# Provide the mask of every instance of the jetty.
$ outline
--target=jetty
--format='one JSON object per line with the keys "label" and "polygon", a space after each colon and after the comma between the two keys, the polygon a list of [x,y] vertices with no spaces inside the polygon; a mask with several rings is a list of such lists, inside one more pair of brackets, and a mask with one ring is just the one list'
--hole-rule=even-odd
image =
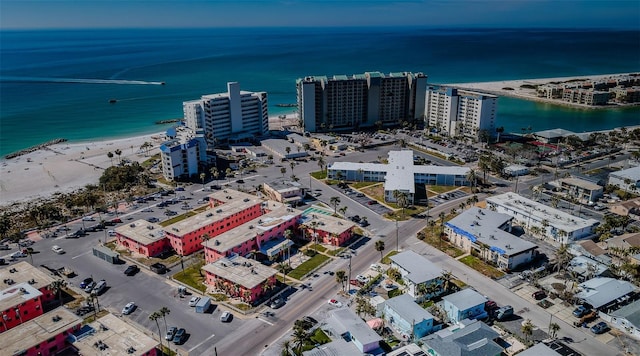
{"label": "jetty", "polygon": [[59,138],[50,141],[23,149],[9,154],[4,157],[6,159],[10,159],[24,155],[38,150],[47,148],[47,147],[55,144],[62,143],[68,141],[67,139],[63,138]]}

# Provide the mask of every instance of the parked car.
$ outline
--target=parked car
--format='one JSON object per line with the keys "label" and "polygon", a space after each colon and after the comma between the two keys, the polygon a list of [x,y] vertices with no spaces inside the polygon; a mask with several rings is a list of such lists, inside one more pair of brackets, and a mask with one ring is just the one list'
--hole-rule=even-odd
{"label": "parked car", "polygon": [[366,203],[369,205],[373,205],[378,204],[378,202],[374,200],[370,200],[370,201]]}
{"label": "parked car", "polygon": [[147,221],[151,223],[156,223],[160,221],[158,218],[154,217],[151,217],[147,218]]}
{"label": "parked car", "polygon": [[365,276],[361,275],[357,275],[356,280],[359,282],[364,284],[368,282],[368,278]]}
{"label": "parked car", "polygon": [[63,254],[65,253],[64,249],[63,249],[59,246],[58,245],[54,245],[52,248],[52,251],[58,254]]}
{"label": "parked car", "polygon": [[174,337],[178,329],[177,327],[173,326],[171,326],[167,331],[166,335],[165,336],[165,340],[173,340]]}
{"label": "parked car", "polygon": [[92,280],[85,286],[84,291],[87,293],[91,293],[93,289],[96,285],[97,284],[96,282]]}
{"label": "parked car", "polygon": [[23,258],[27,257],[27,255],[21,251],[17,251],[9,255],[11,259]]}
{"label": "parked car", "polygon": [[176,189],[175,187],[175,191],[185,191],[185,188],[181,187],[177,187]]}
{"label": "parked car", "polygon": [[582,317],[590,311],[590,309],[584,306],[580,306],[573,310],[573,315],[580,318]]}
{"label": "parked car", "polygon": [[223,322],[229,322],[231,320],[232,316],[231,312],[225,311],[221,314],[220,319]]}
{"label": "parked car", "polygon": [[96,220],[92,217],[90,216],[86,216],[81,219],[84,221],[94,221]]}
{"label": "parked car", "polygon": [[158,274],[162,274],[166,273],[167,269],[167,267],[163,264],[159,263],[155,263],[150,266],[151,271],[152,271]]}
{"label": "parked car", "polygon": [[122,223],[122,220],[119,218],[115,218],[110,221],[115,224],[119,223]]}
{"label": "parked car", "polygon": [[107,286],[107,284],[105,280],[103,279],[104,280],[100,280],[95,286],[91,292],[92,293],[98,294],[98,295],[102,293],[106,290]]}
{"label": "parked car", "polygon": [[609,330],[609,329],[608,325],[604,322],[602,321],[592,326],[590,330],[595,334],[601,334]]}
{"label": "parked car", "polygon": [[285,305],[285,301],[283,299],[279,298],[276,298],[270,305],[270,307],[273,309],[277,309]]}
{"label": "parked car", "polygon": [[382,272],[382,267],[379,265],[374,263],[370,265],[370,269],[377,272]]}
{"label": "parked car", "polygon": [[128,266],[124,272],[124,274],[128,276],[132,276],[139,272],[139,268],[137,265],[133,264],[133,265]]}
{"label": "parked car", "polygon": [[537,300],[540,300],[546,298],[546,292],[541,290],[538,290],[532,294],[532,297]]}
{"label": "parked car", "polygon": [[499,320],[503,320],[513,315],[514,311],[512,306],[508,305],[502,307],[497,310],[496,315],[496,319]]}
{"label": "parked car", "polygon": [[80,284],[80,288],[84,289],[85,288],[86,288],[88,284],[90,284],[94,280],[90,277],[83,279]]}
{"label": "parked car", "polygon": [[334,299],[330,299],[328,302],[328,304],[329,304],[336,307],[342,307],[342,303]]}
{"label": "parked car", "polygon": [[0,250],[10,250],[10,246],[7,244],[2,244],[4,245],[0,245]]}
{"label": "parked car", "polygon": [[183,328],[179,328],[181,329],[178,329],[173,338],[172,342],[177,345],[183,343],[186,337],[186,330]]}
{"label": "parked car", "polygon": [[200,299],[200,297],[197,297],[195,296],[191,298],[188,304],[189,304],[190,307],[195,307],[195,306],[198,302]]}
{"label": "parked car", "polygon": [[136,308],[137,307],[135,303],[134,302],[130,302],[126,304],[122,311],[123,316],[124,315],[128,315],[132,313]]}

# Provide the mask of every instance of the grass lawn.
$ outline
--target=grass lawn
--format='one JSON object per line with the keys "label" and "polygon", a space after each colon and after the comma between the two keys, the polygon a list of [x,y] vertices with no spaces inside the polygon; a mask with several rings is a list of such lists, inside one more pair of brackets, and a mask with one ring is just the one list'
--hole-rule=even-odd
{"label": "grass lawn", "polygon": [[390,290],[387,293],[389,298],[392,298],[403,294],[402,290],[398,288]]}
{"label": "grass lawn", "polygon": [[204,263],[205,262],[201,262],[188,267],[174,275],[174,279],[175,279],[196,289],[202,292],[206,290],[204,283],[205,278],[200,275],[200,270]]}
{"label": "grass lawn", "polygon": [[185,219],[192,216],[196,215],[196,212],[192,211],[190,211],[186,213],[181,215],[178,215],[172,218],[165,221],[159,223],[160,226],[165,227]]}
{"label": "grass lawn", "polygon": [[109,312],[109,311],[103,309],[96,313],[95,317],[94,318],[94,313],[89,313],[87,317],[84,319],[83,323],[86,324],[90,323],[110,313]]}
{"label": "grass lawn", "polygon": [[155,154],[157,155],[154,155],[149,158],[141,163],[141,166],[144,168],[150,168],[156,161],[160,160],[160,154]]}
{"label": "grass lawn", "polygon": [[193,210],[193,212],[198,213],[200,213],[208,209],[209,206],[208,203],[207,204],[197,208]]}
{"label": "grass lawn", "polygon": [[306,249],[311,250],[324,253],[325,252],[327,251],[327,248],[319,244],[312,244]]}
{"label": "grass lawn", "polygon": [[287,274],[288,276],[299,280],[309,273],[317,268],[331,258],[327,256],[322,254],[317,254],[313,257],[312,257]]}
{"label": "grass lawn", "polygon": [[332,340],[319,328],[317,328],[311,336],[311,340],[319,344],[324,344],[329,342]]}
{"label": "grass lawn", "polygon": [[390,257],[395,255],[398,254],[398,251],[392,251],[383,257],[381,263],[386,264],[390,264],[391,262]]}
{"label": "grass lawn", "polygon": [[[426,211],[426,207],[418,206],[412,206],[404,209],[404,216],[402,213],[402,209],[389,213],[385,214],[384,217],[389,218],[387,219],[402,221],[410,219],[412,215],[419,214]],[[395,203],[388,203],[386,204],[394,208],[398,208]]]}
{"label": "grass lawn", "polygon": [[362,188],[361,191],[368,196],[378,201],[383,201],[384,199],[384,188],[383,183],[376,183],[378,184],[367,186],[369,187]]}
{"label": "grass lawn", "polygon": [[216,293],[212,294],[209,294],[213,300],[218,301],[226,301],[228,298],[228,296],[224,294]]}
{"label": "grass lawn", "polygon": [[459,259],[459,261],[487,276],[495,279],[504,276],[504,273],[493,267],[489,265],[475,256],[470,255]]}
{"label": "grass lawn", "polygon": [[357,182],[350,184],[350,186],[355,189],[359,189],[367,187],[378,184],[381,182]]}
{"label": "grass lawn", "polygon": [[112,250],[115,250],[116,249],[116,245],[117,245],[116,241],[113,241],[109,242],[103,245],[106,247]]}
{"label": "grass lawn", "polygon": [[253,307],[245,303],[242,302],[238,303],[232,303],[232,305],[238,309],[245,311],[249,310]]}
{"label": "grass lawn", "polygon": [[[440,234],[441,228],[439,224],[435,225],[437,226],[431,227],[429,226],[422,230],[425,237],[423,240],[426,243],[444,252],[450,256],[455,258],[460,256],[464,254],[464,251],[452,245],[445,240],[439,238]],[[448,216],[444,219],[447,221],[454,217]]]}
{"label": "grass lawn", "polygon": [[316,179],[320,180],[325,179],[326,179],[327,175],[326,171],[318,171],[316,172],[311,172],[310,175]]}
{"label": "grass lawn", "polygon": [[338,255],[346,249],[343,247],[341,247],[334,250],[329,251],[326,253],[332,256],[336,256]]}
{"label": "grass lawn", "polygon": [[457,186],[441,186],[427,185],[426,188],[429,192],[437,194],[440,194],[452,191],[458,188]]}

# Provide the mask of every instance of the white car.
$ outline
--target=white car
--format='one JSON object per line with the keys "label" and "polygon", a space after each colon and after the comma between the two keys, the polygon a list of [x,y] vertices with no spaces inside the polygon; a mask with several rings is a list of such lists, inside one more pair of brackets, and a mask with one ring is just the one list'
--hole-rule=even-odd
{"label": "white car", "polygon": [[95,218],[94,218],[90,216],[86,216],[81,219],[84,221],[95,221]]}
{"label": "white car", "polygon": [[23,258],[28,256],[24,253],[20,251],[18,251],[11,254],[10,253],[10,258],[14,259],[19,258]]}
{"label": "white car", "polygon": [[328,304],[329,304],[336,307],[342,307],[342,303],[341,302],[334,299],[330,299],[328,302]]}
{"label": "white car", "polygon": [[65,252],[60,246],[56,245],[55,244],[52,248],[52,251],[58,254],[64,254]]}
{"label": "white car", "polygon": [[199,302],[200,298],[201,297],[195,297],[195,296],[191,298],[189,302],[189,306],[191,307],[195,307],[198,302]]}
{"label": "white car", "polygon": [[356,280],[361,283],[365,284],[369,281],[367,277],[362,275],[357,275]]}
{"label": "white car", "polygon": [[382,267],[379,265],[374,263],[370,265],[370,269],[377,272],[382,272]]}
{"label": "white car", "polygon": [[230,313],[231,312],[225,311],[221,314],[220,319],[223,322],[228,322],[231,318],[232,314]]}
{"label": "white car", "polygon": [[131,314],[136,308],[136,306],[134,302],[130,302],[126,304],[122,311],[122,314],[127,315]]}

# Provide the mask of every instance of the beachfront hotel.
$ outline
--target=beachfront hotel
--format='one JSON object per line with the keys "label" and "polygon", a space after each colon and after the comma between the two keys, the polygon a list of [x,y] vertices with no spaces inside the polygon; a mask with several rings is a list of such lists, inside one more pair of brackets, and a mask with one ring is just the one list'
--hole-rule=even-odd
{"label": "beachfront hotel", "polygon": [[593,230],[601,223],[594,219],[583,219],[562,211],[523,197],[515,193],[505,193],[500,195],[489,197],[486,199],[488,208],[494,211],[512,216],[515,223],[520,225],[528,230],[533,234],[540,235],[559,243],[564,244],[577,240],[587,238],[593,235]]}
{"label": "beachfront hotel", "polygon": [[446,87],[429,86],[426,91],[425,118],[425,125],[436,129],[442,134],[452,137],[466,137],[477,140],[481,131],[485,130],[489,135],[493,135],[495,131],[497,104],[497,96],[454,88]]}
{"label": "beachfront hotel", "polygon": [[345,130],[356,129],[360,127],[372,127],[380,123],[384,126],[396,125],[403,121],[423,120],[425,105],[425,93],[427,81],[427,76],[421,73],[402,72],[385,74],[378,72],[367,72],[363,74],[326,76],[309,76],[297,79],[296,84],[298,105],[300,118],[304,123],[304,130],[311,132],[326,132],[336,130]]}
{"label": "beachfront hotel", "polygon": [[458,166],[414,165],[413,150],[389,151],[388,164],[371,163],[335,162],[328,166],[328,178],[338,180],[384,182],[384,197],[386,202],[395,202],[394,191],[398,191],[407,194],[410,203],[414,203],[415,191],[415,184],[461,186],[470,184],[465,177],[471,168]]}
{"label": "beachfront hotel", "polygon": [[267,92],[255,92],[241,91],[239,83],[230,81],[227,85],[227,92],[201,96],[201,99],[183,102],[184,119],[186,126],[196,132],[202,129],[206,138],[207,144],[210,149],[219,144],[245,141],[249,141],[255,137],[265,134],[268,130]]}
{"label": "beachfront hotel", "polygon": [[207,146],[204,135],[200,129],[200,133],[196,133],[192,130],[184,127],[178,127],[167,130],[166,136],[170,139],[161,144],[160,149],[163,177],[170,181],[179,178],[187,178],[195,176],[199,173],[199,169],[202,163],[207,162],[206,147]]}

